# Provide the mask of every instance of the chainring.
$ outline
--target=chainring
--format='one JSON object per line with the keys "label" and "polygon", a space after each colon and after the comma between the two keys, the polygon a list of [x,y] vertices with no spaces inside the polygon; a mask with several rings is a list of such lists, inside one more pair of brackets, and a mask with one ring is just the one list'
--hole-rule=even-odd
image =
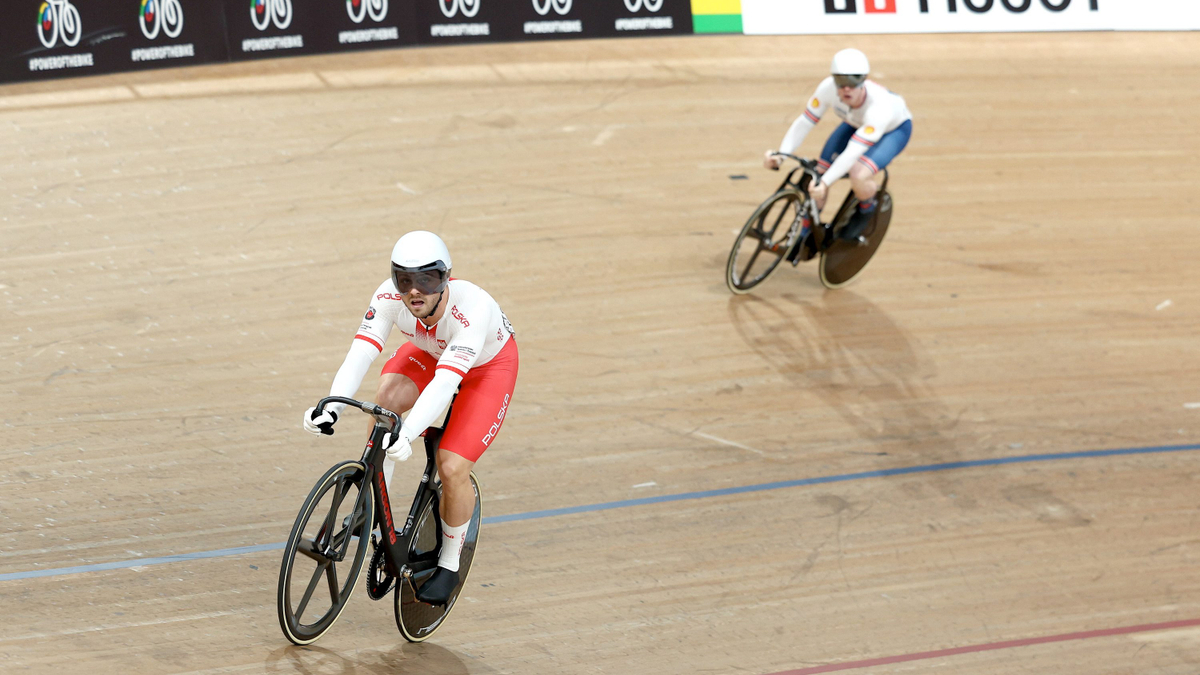
{"label": "chainring", "polygon": [[388,573],[386,569],[386,547],[380,546],[373,534],[371,541],[374,551],[368,568],[367,583],[367,591],[370,598],[377,601],[383,599],[391,590],[395,581],[395,576]]}

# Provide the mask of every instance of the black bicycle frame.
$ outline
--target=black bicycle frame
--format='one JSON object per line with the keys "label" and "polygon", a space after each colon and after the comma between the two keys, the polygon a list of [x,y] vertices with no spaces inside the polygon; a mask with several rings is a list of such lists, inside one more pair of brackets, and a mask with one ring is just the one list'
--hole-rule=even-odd
{"label": "black bicycle frame", "polygon": [[[790,170],[777,190],[777,192],[787,187],[792,187],[807,195],[807,188],[813,180],[819,180],[821,174],[817,172],[818,162],[786,153],[773,153],[796,161],[801,165]],[[879,187],[879,191],[886,191],[889,174],[885,167],[882,171],[884,175],[883,182]],[[804,172],[798,181],[793,182],[792,179],[798,171]]]}
{"label": "black bicycle frame", "polygon": [[[810,196],[807,188],[813,180],[820,180],[821,174],[817,172],[818,165],[817,161],[805,159],[791,154],[779,152],[774,155],[788,158],[798,162],[799,166],[792,168],[782,182],[776,192],[789,188],[794,188],[802,194],[806,201]],[[820,217],[820,212],[814,205],[813,212],[816,217],[813,227],[822,230],[827,234],[832,232],[835,222],[824,222]],[[831,247],[834,241],[831,236],[823,236],[818,239],[819,250],[824,251]],[[878,190],[879,194],[886,191],[889,175],[886,168],[883,168],[883,181]],[[854,198],[852,190],[847,196],[843,204]],[[793,178],[797,172],[802,172],[801,177],[793,183]]]}
{"label": "black bicycle frame", "polygon": [[[396,413],[369,402],[363,402],[344,397],[331,396],[321,400],[316,409],[319,414],[330,403],[341,403],[358,408],[374,416],[376,420],[361,460],[366,468],[365,480],[371,480],[376,505],[375,524],[379,526],[387,552],[386,569],[390,575],[407,578],[414,574],[434,568],[437,563],[437,548],[416,559],[409,559],[410,543],[416,532],[416,519],[425,500],[437,497],[432,481],[436,472],[436,453],[445,427],[429,427],[423,435],[427,460],[420,486],[415,495],[403,528],[398,533],[395,527],[382,465],[386,453],[382,443],[384,435],[400,428],[400,419]],[[360,512],[366,492],[361,489],[352,513]],[[435,522],[438,543],[442,535],[440,517]],[[453,399],[445,414],[448,421],[453,404]]]}

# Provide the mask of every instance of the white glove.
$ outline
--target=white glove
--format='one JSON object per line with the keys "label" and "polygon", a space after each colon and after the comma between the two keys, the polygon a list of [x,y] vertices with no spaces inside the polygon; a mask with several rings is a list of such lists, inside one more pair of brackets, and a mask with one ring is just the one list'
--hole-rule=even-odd
{"label": "white glove", "polygon": [[327,409],[318,415],[315,407],[307,409],[304,415],[303,426],[305,430],[315,435],[330,435],[334,434],[333,425],[337,422],[338,418],[337,412]]}
{"label": "white glove", "polygon": [[399,433],[389,433],[384,435],[382,442],[388,458],[395,462],[400,462],[405,461],[410,458],[412,454],[411,443],[406,437]]}

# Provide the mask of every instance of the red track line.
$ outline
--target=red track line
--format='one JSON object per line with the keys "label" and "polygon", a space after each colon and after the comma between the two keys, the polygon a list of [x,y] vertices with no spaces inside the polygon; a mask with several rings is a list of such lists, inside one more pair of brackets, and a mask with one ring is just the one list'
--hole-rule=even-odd
{"label": "red track line", "polygon": [[1168,622],[1079,632],[974,645],[924,652],[891,656],[777,672],[769,675],[812,675],[913,661],[923,660],[969,653],[989,651],[1042,644],[1163,630],[1200,625],[1200,618]]}

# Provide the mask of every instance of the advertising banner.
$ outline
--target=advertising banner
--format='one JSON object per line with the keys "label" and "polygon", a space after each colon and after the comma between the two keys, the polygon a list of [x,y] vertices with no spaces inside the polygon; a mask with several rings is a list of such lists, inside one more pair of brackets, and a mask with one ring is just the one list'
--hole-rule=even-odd
{"label": "advertising banner", "polygon": [[[1139,0],[1135,2],[1121,2],[1112,28],[1116,30],[1200,30],[1200,3],[1195,0]],[[1114,0],[1105,0],[1106,3]]]}
{"label": "advertising banner", "polygon": [[600,0],[615,11],[611,26],[603,35],[623,37],[648,36],[667,34],[693,33],[691,0]]}
{"label": "advertising banner", "polygon": [[416,0],[416,22],[419,42],[426,44],[439,44],[481,42],[516,39],[515,20],[510,16],[508,4],[520,0]]}
{"label": "advertising banner", "polygon": [[311,36],[314,50],[328,52],[361,49],[375,49],[411,45],[417,43],[417,27],[415,19],[415,0],[328,0],[322,4],[323,16],[316,31]]}
{"label": "advertising banner", "polygon": [[661,34],[691,34],[691,0],[415,0],[419,35],[418,40],[424,44],[606,37],[625,37]]}
{"label": "advertising banner", "polygon": [[0,28],[0,82],[123,71],[145,68],[224,61],[228,55],[222,13],[206,0],[7,0]]}
{"label": "advertising banner", "polygon": [[599,36],[610,14],[604,2],[593,0],[507,0],[518,24],[517,34],[508,38],[523,40],[555,39]]}
{"label": "advertising banner", "polygon": [[277,57],[318,52],[322,24],[332,3],[319,0],[224,0],[225,19],[231,60],[241,60]]}
{"label": "advertising banner", "polygon": [[741,0],[743,26],[745,34],[828,34],[1057,31],[1088,30],[1109,30],[1116,27],[1120,0],[815,0],[793,1],[767,0]]}

